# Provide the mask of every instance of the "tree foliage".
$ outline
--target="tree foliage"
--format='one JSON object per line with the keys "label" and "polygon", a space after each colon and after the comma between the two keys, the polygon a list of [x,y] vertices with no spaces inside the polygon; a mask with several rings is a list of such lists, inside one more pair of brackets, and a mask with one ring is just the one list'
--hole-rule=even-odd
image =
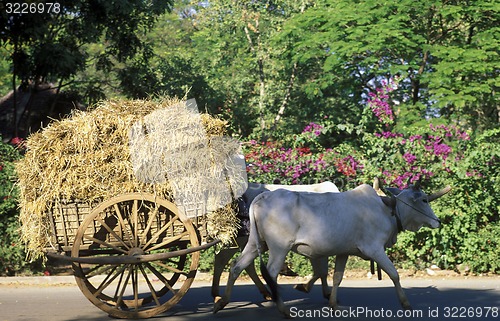
{"label": "tree foliage", "polygon": [[[141,34],[152,27],[156,16],[171,8],[172,1],[115,0],[111,1],[96,0],[82,1],[59,1],[57,9],[50,12],[41,14],[8,12],[6,3],[0,4],[0,25],[2,29],[0,39],[3,45],[8,45],[11,50],[11,59],[14,77],[19,78],[23,84],[33,81],[38,82],[49,81],[64,82],[71,81],[77,73],[84,70],[89,63],[93,63],[100,69],[108,71],[113,64],[113,58],[120,62],[125,62],[137,53],[147,49],[141,38]],[[103,51],[94,60],[89,62],[85,44],[102,42],[106,44]]]}
{"label": "tree foliage", "polygon": [[[345,140],[356,140],[369,92],[391,77],[399,76],[399,86],[393,96],[400,103],[393,113],[399,130],[409,132],[425,123],[429,118],[439,118],[442,123],[451,123],[479,130],[495,127],[499,122],[500,112],[495,97],[498,86],[498,7],[493,1],[485,0],[470,2],[428,1],[385,3],[374,1],[257,1],[246,3],[229,0],[216,0],[207,2],[180,2],[175,11],[164,20],[178,31],[165,30],[165,22],[148,36],[152,43],[159,43],[161,61],[154,59],[141,63],[143,68],[131,69],[130,78],[135,80],[134,89],[148,83],[146,92],[178,93],[181,83],[187,84],[193,94],[200,95],[205,109],[229,119],[233,131],[244,137],[260,139],[280,139],[284,136],[298,132],[309,123],[321,121],[332,135],[323,142],[334,146]],[[177,85],[177,90],[165,85],[166,81]]]}
{"label": "tree foliage", "polygon": [[17,147],[12,145],[3,143],[0,138],[0,232],[0,270],[0,275],[12,275],[23,272],[35,272],[41,270],[40,261],[34,262],[26,262],[25,257],[24,245],[21,243],[19,233],[19,223],[17,219],[17,204],[18,190],[15,184],[16,178],[14,167],[14,162],[21,157],[20,149],[22,149],[22,141],[17,141]]}
{"label": "tree foliage", "polygon": [[[281,41],[294,41],[296,45],[289,54],[294,60],[303,63],[318,62],[323,71],[320,83],[357,83],[366,95],[383,77],[399,75],[402,79],[399,91],[401,126],[411,125],[425,117],[442,117],[477,128],[486,128],[499,125],[498,105],[493,97],[498,89],[498,46],[499,42],[498,23],[498,4],[490,0],[468,1],[402,1],[394,2],[337,0],[333,1],[320,1],[304,13],[287,21],[280,36]],[[358,99],[363,100],[362,94]]]}

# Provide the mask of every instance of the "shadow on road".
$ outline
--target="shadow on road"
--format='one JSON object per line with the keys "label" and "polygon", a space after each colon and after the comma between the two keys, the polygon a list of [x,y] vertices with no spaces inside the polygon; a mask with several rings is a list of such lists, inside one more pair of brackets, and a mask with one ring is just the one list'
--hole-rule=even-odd
{"label": "shadow on road", "polygon": [[[289,308],[294,312],[297,319],[318,320],[423,320],[461,319],[474,320],[499,320],[500,292],[487,289],[483,290],[459,288],[461,280],[457,280],[456,288],[416,287],[404,288],[414,309],[411,316],[397,317],[400,308],[394,287],[340,287],[339,292],[339,298],[342,311],[347,311],[341,315],[329,310],[327,301],[322,296],[320,287],[316,286],[311,293],[305,294],[294,290],[291,285],[280,285],[284,300]],[[223,310],[216,314],[212,314],[212,299],[210,295],[210,287],[191,288],[177,305],[162,315],[156,316],[151,320],[195,320],[193,319],[242,321],[249,320],[284,320],[272,302],[263,302],[262,298],[254,285],[236,285],[231,303]],[[89,321],[106,320],[104,313],[100,318],[79,316],[73,320]]]}

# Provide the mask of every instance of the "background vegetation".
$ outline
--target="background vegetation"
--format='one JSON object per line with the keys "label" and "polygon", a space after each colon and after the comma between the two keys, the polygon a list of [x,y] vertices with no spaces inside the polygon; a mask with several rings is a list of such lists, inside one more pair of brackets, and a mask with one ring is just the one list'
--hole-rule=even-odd
{"label": "background vegetation", "polygon": [[[119,96],[139,98],[155,95],[172,95],[196,98],[200,109],[228,120],[230,133],[243,142],[251,180],[263,182],[302,183],[331,180],[343,191],[381,176],[388,185],[403,187],[408,180],[423,177],[428,193],[449,183],[454,191],[431,205],[444,223],[441,229],[402,234],[390,254],[400,267],[420,267],[432,264],[451,269],[498,273],[500,269],[499,185],[500,107],[497,97],[499,85],[499,4],[492,0],[455,1],[432,0],[403,0],[394,2],[338,0],[298,1],[248,1],[221,0],[201,1],[82,0],[78,1],[60,1],[63,9],[59,14],[9,15],[0,3],[0,94],[19,86],[36,94],[36,84],[49,82],[64,92],[71,92],[84,105],[101,99]],[[13,175],[8,164],[14,160],[10,143],[1,148],[0,228],[9,239],[1,244],[16,244],[2,253],[1,271],[18,271],[25,267],[21,248],[16,243],[15,189],[11,187]],[[301,271],[303,262],[293,257],[295,268]]]}

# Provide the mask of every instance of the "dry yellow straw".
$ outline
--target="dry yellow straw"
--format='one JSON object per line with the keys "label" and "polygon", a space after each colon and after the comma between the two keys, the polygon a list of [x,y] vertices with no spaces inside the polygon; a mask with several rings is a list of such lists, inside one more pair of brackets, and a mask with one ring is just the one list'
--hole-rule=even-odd
{"label": "dry yellow straw", "polygon": [[[149,181],[136,177],[137,170],[131,162],[130,143],[130,131],[133,125],[141,122],[154,112],[178,108],[180,99],[164,99],[160,101],[144,100],[124,100],[103,102],[86,112],[76,111],[66,119],[54,122],[43,130],[30,136],[27,140],[27,151],[25,157],[16,164],[16,170],[19,176],[21,236],[26,245],[28,256],[33,259],[42,256],[45,249],[49,247],[51,238],[49,215],[61,215],[56,209],[56,205],[64,200],[102,201],[127,192],[142,192],[153,193],[169,200],[175,199],[173,181],[168,179],[169,174],[161,181]],[[177,164],[170,164],[169,169],[177,168],[177,172],[170,174],[177,184],[196,186],[194,194],[184,197],[199,201],[200,195],[210,189],[200,175],[183,175],[190,178],[185,180],[180,179],[184,170],[188,172],[192,169],[193,161],[203,161],[206,169],[220,173],[233,170],[231,162],[224,161],[240,147],[232,142],[215,138],[224,135],[226,123],[203,113],[194,121],[203,123],[206,149],[189,148],[184,151],[185,159],[179,159]],[[237,228],[237,220],[232,206],[209,206],[208,220],[209,234],[226,242],[230,240]],[[194,116],[186,115],[174,111],[171,121],[173,127],[192,126]],[[170,142],[179,142],[180,149],[183,137],[169,136]],[[151,157],[153,150],[144,149],[144,158]],[[236,177],[231,184],[238,185],[241,178]],[[207,155],[209,145],[211,153]]]}

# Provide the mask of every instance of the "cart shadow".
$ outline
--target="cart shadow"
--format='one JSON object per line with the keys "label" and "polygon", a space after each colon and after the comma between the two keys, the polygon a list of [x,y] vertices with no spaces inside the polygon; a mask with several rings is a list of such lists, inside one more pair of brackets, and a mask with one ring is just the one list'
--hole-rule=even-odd
{"label": "cart shadow", "polygon": [[[235,285],[231,301],[223,310],[213,315],[213,303],[209,286],[191,288],[179,303],[166,312],[150,319],[154,320],[191,320],[195,319],[212,320],[255,320],[259,319],[272,320],[285,320],[272,302],[263,301],[262,297],[254,285]],[[500,307],[500,292],[493,290],[480,290],[463,288],[441,289],[431,286],[429,287],[419,287],[405,288],[405,292],[413,306],[414,311],[422,311],[422,314],[414,318],[407,317],[403,320],[434,320],[442,318],[445,307],[471,308]],[[389,310],[395,313],[401,309],[396,295],[395,288],[391,287],[368,288],[356,287],[340,287],[339,294],[341,309],[348,310],[355,310],[361,308],[372,311]],[[329,311],[327,300],[322,297],[320,286],[314,287],[310,294],[306,294],[293,290],[293,285],[281,285],[284,301],[288,307],[300,311],[322,311],[326,313],[319,316],[307,317],[307,320],[341,319],[353,319],[353,315],[348,315],[344,318],[329,314],[325,314]],[[496,317],[490,313],[489,317],[469,318],[473,320],[498,320],[498,314]],[[103,314],[102,318],[77,318],[82,321],[111,320]],[[364,315],[357,315],[356,320],[367,320],[374,319]],[[430,315],[437,309],[439,310],[439,318]],[[387,318],[380,318],[386,320],[401,320],[401,318]],[[222,294],[225,287],[221,287]]]}

